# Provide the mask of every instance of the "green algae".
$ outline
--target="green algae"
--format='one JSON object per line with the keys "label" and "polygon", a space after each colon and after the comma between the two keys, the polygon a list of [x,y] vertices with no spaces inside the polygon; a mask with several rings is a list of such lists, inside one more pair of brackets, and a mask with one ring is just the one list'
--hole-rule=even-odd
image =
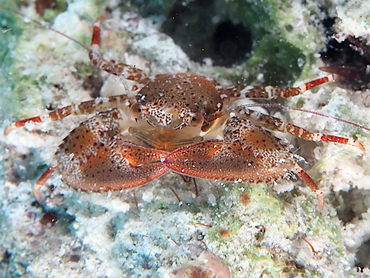
{"label": "green algae", "polygon": [[[26,23],[22,21],[19,15],[15,15],[5,10],[5,15],[11,19],[15,26],[11,25],[9,32],[3,33],[18,43],[13,44],[6,40],[2,41],[8,46],[0,49],[8,49],[6,56],[3,53],[2,75],[6,85],[10,90],[2,90],[4,103],[8,113],[19,118],[29,117],[33,114],[40,113],[39,107],[44,107],[49,105],[42,92],[45,90],[54,91],[53,84],[47,80],[51,72],[53,72],[53,65],[42,64],[42,61],[57,59],[68,60],[68,56],[72,48],[81,49],[81,47],[65,38],[57,48],[51,44],[49,40],[43,40],[39,33],[50,32],[43,29],[32,22]],[[47,9],[44,19],[51,22],[66,9],[66,3],[61,0],[58,4],[58,9]],[[95,17],[99,14],[95,1],[85,2],[85,9],[79,11],[79,16],[85,18],[89,15]],[[80,62],[76,64],[80,78],[85,77],[92,72],[93,65],[90,63],[83,64]],[[91,34],[80,32],[70,35],[85,45],[89,45],[91,38]],[[24,63],[30,63],[38,67],[40,71],[23,70],[27,67]],[[42,73],[41,69],[50,65],[50,71],[46,70]],[[53,36],[59,36],[57,33]],[[93,17],[89,17],[91,21]]]}
{"label": "green algae", "polygon": [[[17,85],[17,81],[12,79],[12,74],[11,69],[14,63],[14,55],[12,55],[12,50],[15,46],[19,37],[20,37],[22,33],[22,29],[20,26],[20,18],[16,15],[0,8],[0,22],[2,29],[0,43],[0,59],[1,63],[0,72],[0,89],[2,108],[0,114],[2,118],[13,110],[13,106],[3,105],[8,104],[15,103],[17,99],[11,92]],[[11,8],[16,8],[16,1],[5,1],[4,6],[7,5]]]}
{"label": "green algae", "polygon": [[299,49],[281,38],[274,35],[266,35],[256,45],[254,49],[253,54],[249,60],[245,64],[245,69],[250,75],[247,80],[247,84],[253,83],[257,78],[259,74],[264,74],[264,84],[279,86],[285,85],[292,85],[292,80],[298,79],[305,64],[305,57]]}

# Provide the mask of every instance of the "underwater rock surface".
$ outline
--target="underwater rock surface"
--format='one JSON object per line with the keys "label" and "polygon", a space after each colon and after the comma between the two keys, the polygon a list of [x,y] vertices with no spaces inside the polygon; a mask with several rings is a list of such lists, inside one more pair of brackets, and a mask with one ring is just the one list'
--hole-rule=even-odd
{"label": "underwater rock surface", "polygon": [[[319,212],[315,196],[300,179],[267,184],[222,183],[197,179],[199,197],[195,196],[193,185],[183,181],[180,176],[171,173],[146,185],[128,191],[100,194],[78,192],[63,185],[58,175],[50,179],[48,188],[43,190],[44,202],[38,203],[31,192],[34,183],[48,166],[55,162],[54,153],[61,141],[84,117],[72,117],[50,124],[30,125],[1,137],[0,236],[0,277],[197,277],[195,273],[223,277],[258,277],[265,275],[269,277],[369,277],[370,203],[370,170],[369,155],[349,146],[309,142],[287,137],[306,162],[301,163],[323,190],[326,197],[324,209]],[[242,34],[249,34],[250,49],[233,60],[226,59],[218,65],[210,55],[195,60],[180,46],[188,37],[200,36],[195,17],[187,17],[186,12],[200,13],[196,1],[166,1],[166,6],[154,1],[148,7],[138,0],[126,5],[113,1],[89,1],[75,0],[67,4],[59,1],[49,9],[42,8],[45,18],[54,28],[89,46],[93,21],[103,14],[102,50],[104,57],[123,61],[152,74],[188,71],[216,79],[224,85],[244,83],[286,86],[313,79],[325,75],[317,69],[323,65],[319,55],[328,40],[324,22],[327,17],[335,18],[334,33],[367,38],[370,25],[366,16],[370,8],[359,1],[336,1],[319,5],[317,1],[227,1],[216,1],[210,14],[199,18],[210,18],[206,38],[213,38],[223,23],[247,28]],[[3,30],[0,42],[1,69],[0,80],[1,103],[0,114],[3,129],[12,121],[37,115],[44,111],[101,96],[107,96],[125,92],[121,80],[98,71],[90,62],[87,51],[72,41],[0,8],[0,22]],[[339,88],[334,84],[327,84],[290,100],[285,104],[336,116],[370,127],[370,112],[365,103],[370,91],[352,91]],[[273,113],[309,130],[358,138],[370,152],[369,133],[358,128],[302,112],[273,110]],[[14,1],[7,0],[0,4],[20,11],[31,18],[39,18],[40,6],[36,9],[33,3],[16,6]],[[185,15],[178,16],[180,26],[189,18],[189,28],[177,29],[172,17],[185,10]],[[181,34],[190,28],[192,32],[179,42],[174,34]],[[229,39],[217,36],[220,42]],[[181,198],[180,202],[171,189]],[[47,1],[36,1],[40,5]]]}

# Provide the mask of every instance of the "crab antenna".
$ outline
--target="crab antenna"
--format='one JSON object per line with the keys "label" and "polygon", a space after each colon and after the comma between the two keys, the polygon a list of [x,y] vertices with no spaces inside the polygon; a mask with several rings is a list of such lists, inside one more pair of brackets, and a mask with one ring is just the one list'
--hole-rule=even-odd
{"label": "crab antenna", "polygon": [[347,124],[355,126],[364,130],[370,131],[370,128],[364,126],[350,121],[339,118],[334,116],[328,115],[314,111],[298,108],[287,106],[275,103],[270,104],[266,103],[262,103],[258,104],[257,103],[255,104],[248,104],[244,106],[251,107],[271,107],[282,108],[282,109],[298,111],[311,114],[336,120],[344,123]]}
{"label": "crab antenna", "polygon": [[33,22],[41,26],[42,27],[52,31],[72,41],[89,51],[92,50],[91,48],[87,46],[75,39],[53,28],[47,23],[43,21],[39,21],[35,19],[29,17],[18,11],[4,6],[0,4],[0,7],[3,9],[18,15],[22,17],[26,20],[32,21]]}
{"label": "crab antenna", "polygon": [[[18,11],[4,6],[0,4],[0,8],[1,8],[8,11],[23,17],[24,21],[26,19],[33,22],[38,25],[44,28],[52,31],[74,42],[91,53],[93,54],[96,59],[102,57],[101,53],[94,46],[95,45],[96,37],[94,38],[93,36],[93,42],[92,47],[87,46],[72,37],[69,36],[57,30],[50,26],[47,22],[43,21],[40,21],[33,18],[29,17],[22,13]],[[119,78],[122,74],[118,71],[115,68],[111,61],[106,61],[107,63],[110,67],[111,71],[115,73]],[[122,83],[125,89],[127,96],[129,91],[128,86],[124,79],[120,78],[120,82]],[[103,17],[99,17],[98,22],[99,20],[101,25],[102,18]],[[96,27],[96,24],[93,26]]]}

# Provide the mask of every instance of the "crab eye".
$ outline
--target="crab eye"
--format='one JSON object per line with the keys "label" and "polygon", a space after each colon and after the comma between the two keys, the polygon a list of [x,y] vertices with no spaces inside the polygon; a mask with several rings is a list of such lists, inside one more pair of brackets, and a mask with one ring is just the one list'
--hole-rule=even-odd
{"label": "crab eye", "polygon": [[204,116],[200,113],[198,112],[193,115],[189,124],[192,127],[198,127],[202,125],[204,121]]}
{"label": "crab eye", "polygon": [[137,103],[136,103],[132,105],[130,109],[131,109],[131,113],[136,119],[141,118],[142,114],[141,104]]}

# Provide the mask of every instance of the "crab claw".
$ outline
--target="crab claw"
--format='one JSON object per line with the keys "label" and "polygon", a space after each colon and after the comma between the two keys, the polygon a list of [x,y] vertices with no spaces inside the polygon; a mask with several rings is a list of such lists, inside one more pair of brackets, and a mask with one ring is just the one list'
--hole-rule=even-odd
{"label": "crab claw", "polygon": [[124,135],[120,135],[120,122],[122,119],[122,115],[120,111],[113,109],[96,115],[83,122],[71,132],[63,141],[56,152],[57,170],[65,184],[78,190],[84,191],[95,192],[118,191],[142,185],[162,175],[168,171],[168,168],[162,164],[161,160],[168,154],[168,152],[147,147],[136,144],[128,140]]}
{"label": "crab claw", "polygon": [[[171,170],[181,174],[196,177],[225,181],[245,182],[254,183],[274,181],[287,177],[293,172],[304,180],[314,193],[318,196],[319,208],[322,209],[324,204],[324,196],[321,190],[302,168],[296,163],[291,155],[276,145],[270,145],[275,148],[254,148],[251,146],[252,142],[247,145],[237,141],[231,141],[209,140],[180,148],[167,155],[162,163]],[[268,137],[261,141],[263,145],[268,145]],[[258,145],[258,140],[253,143]]]}
{"label": "crab claw", "polygon": [[272,165],[264,160],[262,154],[260,157],[247,148],[243,148],[238,142],[228,142],[217,140],[209,140],[180,148],[172,152],[163,160],[163,164],[173,171],[177,172],[181,174],[196,177],[225,181],[232,181],[256,183],[261,182],[266,182],[283,178],[286,174],[286,168],[291,168],[290,161],[283,161],[279,164]]}
{"label": "crab claw", "polygon": [[[168,171],[168,168],[162,164],[161,160],[168,154],[168,152],[151,148],[144,147],[125,141],[119,137],[114,137],[110,144],[99,146],[96,150],[96,154],[83,158],[78,156],[75,161],[66,163],[63,162],[58,164],[58,170],[62,175],[63,181],[68,185],[78,190],[85,191],[96,192],[117,191],[131,188],[145,184],[162,175]],[[69,157],[65,156],[65,159],[74,159]]]}

